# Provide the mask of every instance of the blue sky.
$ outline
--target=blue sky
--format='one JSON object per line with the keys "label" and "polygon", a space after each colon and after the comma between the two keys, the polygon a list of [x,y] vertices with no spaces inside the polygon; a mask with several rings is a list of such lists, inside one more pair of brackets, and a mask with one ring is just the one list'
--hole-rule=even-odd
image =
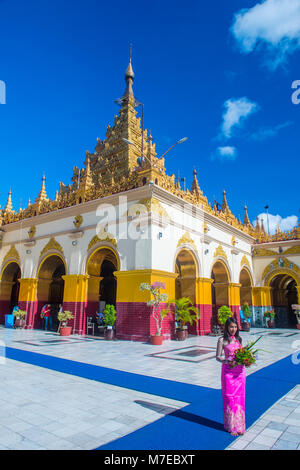
{"label": "blue sky", "polygon": [[268,204],[272,229],[279,224],[283,228],[292,228],[299,216],[299,140],[300,106],[292,102],[292,83],[300,78],[300,0],[217,0],[213,2],[154,0],[147,2],[140,0],[105,2],[97,0],[0,0],[0,81],[6,85],[5,105],[0,103],[1,207],[5,206],[8,192],[11,185],[14,210],[27,205],[29,196],[33,202],[39,192],[44,171],[48,197],[54,198],[60,180],[69,185],[73,166],[83,167],[86,150],[94,151],[97,137],[104,138],[107,124],[111,125],[118,108],[113,100],[123,95],[125,87],[124,75],[129,59],[129,43],[133,44],[132,64],[135,73],[134,94],[145,106],[145,127],[151,130],[159,157],[172,143],[186,135],[188,141],[169,152],[166,158],[167,172],[186,177],[188,188],[192,182],[194,166],[197,171],[200,186],[210,201],[222,202],[222,191],[226,190],[228,203],[234,215],[244,217],[243,207],[246,202],[251,221],[264,212],[264,206]]}

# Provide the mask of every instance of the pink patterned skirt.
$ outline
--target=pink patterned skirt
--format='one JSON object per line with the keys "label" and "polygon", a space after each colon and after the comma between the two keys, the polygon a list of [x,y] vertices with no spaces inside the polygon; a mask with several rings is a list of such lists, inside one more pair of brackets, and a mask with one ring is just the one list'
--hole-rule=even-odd
{"label": "pink patterned skirt", "polygon": [[231,369],[228,364],[222,364],[222,371],[221,378],[223,402],[224,424],[225,430],[231,433],[236,433],[243,434],[245,431],[245,391],[246,375],[244,366],[239,365]]}

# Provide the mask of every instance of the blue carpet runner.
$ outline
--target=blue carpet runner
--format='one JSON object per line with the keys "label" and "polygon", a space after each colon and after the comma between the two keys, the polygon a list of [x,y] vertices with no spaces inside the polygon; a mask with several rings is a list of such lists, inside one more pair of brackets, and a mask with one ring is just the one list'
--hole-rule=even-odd
{"label": "blue carpet runner", "polygon": [[[5,351],[7,358],[72,375],[146,393],[191,403],[181,409],[177,410],[138,430],[100,447],[101,450],[219,450],[224,449],[236,439],[223,429],[222,399],[221,390],[214,389],[136,374],[60,358],[23,350],[7,347]],[[246,427],[252,425],[267,409],[299,383],[300,375],[300,365],[295,365],[289,356],[248,376],[246,386]],[[142,406],[151,407],[151,404],[141,402]]]}

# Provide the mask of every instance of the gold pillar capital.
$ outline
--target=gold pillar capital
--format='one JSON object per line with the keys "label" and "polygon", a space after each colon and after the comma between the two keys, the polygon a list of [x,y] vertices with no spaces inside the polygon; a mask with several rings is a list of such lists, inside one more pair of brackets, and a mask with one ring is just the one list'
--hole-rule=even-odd
{"label": "gold pillar capital", "polygon": [[87,274],[71,274],[62,276],[62,278],[64,281],[64,293],[63,302],[85,302],[87,298],[87,294],[88,276]]}
{"label": "gold pillar capital", "polygon": [[37,291],[38,279],[36,278],[21,278],[18,280],[20,284],[19,301],[26,301],[24,302],[36,301],[37,297]]}

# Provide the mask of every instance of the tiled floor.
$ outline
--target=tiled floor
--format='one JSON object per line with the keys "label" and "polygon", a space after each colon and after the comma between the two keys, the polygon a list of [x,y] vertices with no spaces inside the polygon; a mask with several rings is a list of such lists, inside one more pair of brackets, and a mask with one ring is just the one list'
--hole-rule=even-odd
{"label": "tiled floor", "polygon": [[[142,427],[179,408],[184,407],[186,403],[77,377],[1,357],[0,362],[1,385],[0,389],[0,449],[92,449]],[[192,337],[184,342],[167,341],[159,347],[144,343],[121,341],[109,341],[73,336],[64,339],[54,333],[35,330],[11,330],[0,328],[0,346],[20,349],[77,361],[145,375],[214,388],[220,388],[220,364],[214,360],[217,338],[212,336]],[[242,437],[238,438],[230,448],[295,448],[299,447],[300,390],[296,388],[269,410]],[[249,333],[242,333],[244,342],[256,339],[260,333],[264,335],[257,346],[267,351],[259,354],[257,367],[247,370],[248,374],[296,352],[300,347],[300,334],[295,330],[277,330],[273,332],[265,329],[254,329]]]}

